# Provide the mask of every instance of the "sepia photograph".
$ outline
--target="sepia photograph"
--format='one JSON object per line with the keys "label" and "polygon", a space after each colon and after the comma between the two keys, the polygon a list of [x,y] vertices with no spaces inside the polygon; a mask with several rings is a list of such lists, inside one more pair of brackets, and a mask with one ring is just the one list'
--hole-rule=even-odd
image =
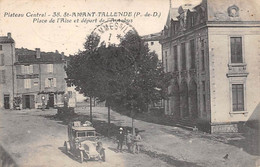
{"label": "sepia photograph", "polygon": [[260,4],[258,0],[99,0],[0,0],[0,167],[81,167],[85,166],[98,167],[260,167]]}

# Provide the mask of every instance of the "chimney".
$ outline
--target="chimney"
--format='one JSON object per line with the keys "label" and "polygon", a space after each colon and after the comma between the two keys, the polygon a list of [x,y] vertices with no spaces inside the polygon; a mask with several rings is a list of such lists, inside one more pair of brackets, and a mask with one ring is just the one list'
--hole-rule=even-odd
{"label": "chimney", "polygon": [[39,48],[34,49],[36,50],[36,58],[40,58],[40,48]]}
{"label": "chimney", "polygon": [[64,61],[65,60],[64,53],[65,52],[61,52],[62,57],[62,61]]}
{"label": "chimney", "polygon": [[58,54],[60,52],[57,50],[54,52]]}
{"label": "chimney", "polygon": [[7,34],[8,39],[11,39],[11,33],[9,31]]}

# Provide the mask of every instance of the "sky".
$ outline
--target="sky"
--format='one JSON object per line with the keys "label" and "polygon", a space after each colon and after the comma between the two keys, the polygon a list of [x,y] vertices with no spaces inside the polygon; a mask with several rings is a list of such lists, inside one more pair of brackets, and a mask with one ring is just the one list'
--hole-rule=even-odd
{"label": "sky", "polygon": [[[100,24],[101,19],[105,20],[113,17],[111,16],[102,16],[108,12],[128,12],[126,17],[121,17],[118,16],[113,18],[120,19],[127,19],[131,25],[135,28],[139,35],[145,35],[158,32],[162,30],[166,22],[169,8],[169,0],[72,0],[0,0],[0,36],[6,36],[7,32],[11,32],[12,36],[16,43],[16,48],[27,48],[33,50],[38,47],[42,51],[49,52],[53,52],[57,50],[66,54],[64,55],[72,55],[83,49],[83,44],[88,34],[89,34]],[[86,17],[76,17],[72,16],[73,12],[95,12],[94,15]],[[172,7],[178,7],[182,4],[188,3],[191,1],[200,1],[198,0],[172,0]],[[38,14],[36,13],[43,14],[43,17],[31,16],[34,15]],[[60,17],[53,16],[55,13],[60,12]],[[49,23],[52,17],[56,21],[53,23]],[[84,22],[84,18],[91,22],[88,23]],[[150,16],[145,16],[146,12],[152,15]],[[67,13],[71,15],[65,17],[63,16]],[[140,15],[134,16],[139,13]]]}

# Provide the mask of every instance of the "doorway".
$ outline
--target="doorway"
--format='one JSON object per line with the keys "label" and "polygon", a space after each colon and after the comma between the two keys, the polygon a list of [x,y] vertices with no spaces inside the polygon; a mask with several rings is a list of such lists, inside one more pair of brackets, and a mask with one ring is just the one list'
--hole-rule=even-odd
{"label": "doorway", "polygon": [[23,109],[28,109],[26,108],[31,109],[35,108],[35,104],[34,95],[23,95],[22,100],[23,98]]}
{"label": "doorway", "polygon": [[53,109],[54,105],[54,94],[49,94],[49,107],[52,107]]}
{"label": "doorway", "polygon": [[4,108],[6,109],[10,109],[10,95],[4,95]]}
{"label": "doorway", "polygon": [[25,95],[25,108],[30,108],[30,96],[29,95]]}

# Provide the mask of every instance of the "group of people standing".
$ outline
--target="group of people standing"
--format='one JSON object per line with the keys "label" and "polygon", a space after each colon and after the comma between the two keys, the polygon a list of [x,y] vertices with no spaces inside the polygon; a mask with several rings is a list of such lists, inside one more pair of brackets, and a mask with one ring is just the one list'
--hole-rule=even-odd
{"label": "group of people standing", "polygon": [[124,144],[125,143],[128,149],[128,152],[135,154],[136,153],[138,154],[140,151],[140,144],[141,140],[142,140],[138,130],[135,133],[135,135],[132,134],[130,130],[127,130],[125,134],[124,131],[122,127],[120,129],[119,127],[119,132],[117,136],[117,144],[118,142],[117,150],[121,152],[122,152],[122,148]]}

